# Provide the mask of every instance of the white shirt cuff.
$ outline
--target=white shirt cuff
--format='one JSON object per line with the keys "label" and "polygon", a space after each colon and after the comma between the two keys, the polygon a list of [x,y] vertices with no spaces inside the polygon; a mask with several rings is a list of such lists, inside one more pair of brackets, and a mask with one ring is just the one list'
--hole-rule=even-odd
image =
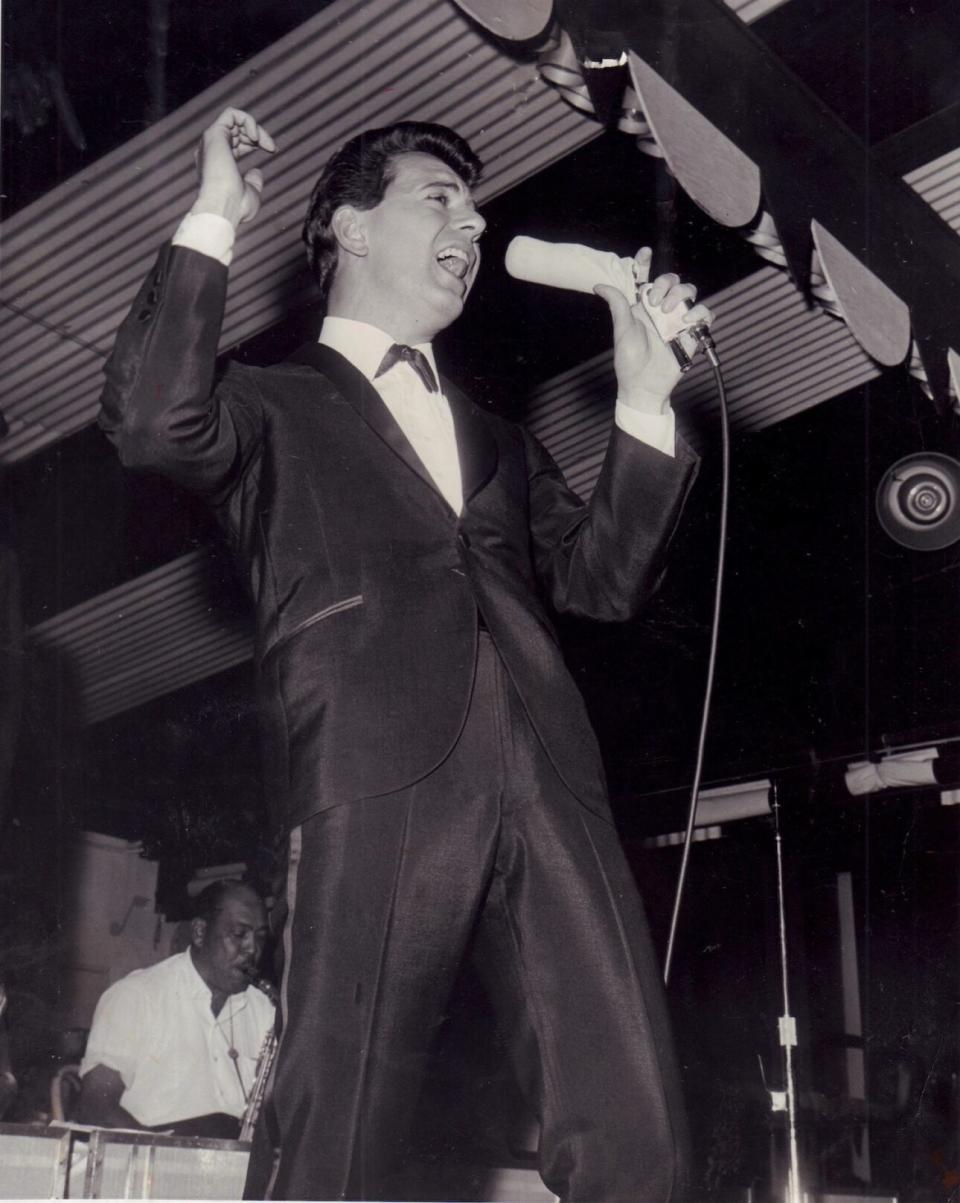
{"label": "white shirt cuff", "polygon": [[620,429],[657,450],[671,457],[675,456],[676,443],[674,410],[668,408],[664,414],[641,412],[619,401],[615,410],[615,420]]}
{"label": "white shirt cuff", "polygon": [[235,240],[235,230],[233,224],[227,219],[217,214],[209,213],[190,213],[183,218],[172,239],[173,245],[186,247],[216,259],[226,266],[230,266]]}

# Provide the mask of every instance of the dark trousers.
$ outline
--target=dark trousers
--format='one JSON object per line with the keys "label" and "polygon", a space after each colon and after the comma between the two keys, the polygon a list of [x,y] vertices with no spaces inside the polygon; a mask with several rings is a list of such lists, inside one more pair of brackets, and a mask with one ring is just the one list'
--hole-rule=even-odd
{"label": "dark trousers", "polygon": [[501,1023],[527,1037],[533,1103],[541,1119],[540,1172],[547,1186],[563,1200],[660,1203],[677,1198],[685,1157],[685,1126],[657,962],[639,898],[612,825],[580,806],[553,770],[488,636],[481,634],[474,696],[462,734],[448,758],[424,779],[395,794],[332,808],[305,822],[291,840],[283,999],[285,1021],[265,1123],[281,1148],[268,1184],[262,1131],[252,1159],[247,1196],[313,1200],[397,1198],[390,1189],[420,1089],[427,1053],[469,943]]}

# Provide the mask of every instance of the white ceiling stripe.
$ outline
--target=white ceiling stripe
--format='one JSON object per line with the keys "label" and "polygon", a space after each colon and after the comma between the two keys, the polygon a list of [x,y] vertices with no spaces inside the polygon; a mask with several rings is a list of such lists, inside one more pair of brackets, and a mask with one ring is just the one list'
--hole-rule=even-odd
{"label": "white ceiling stripe", "polygon": [[[491,48],[446,0],[376,0],[360,6],[341,0],[169,117],[4,224],[5,295],[45,321],[105,350],[150,259],[150,247],[169,232],[186,206],[194,186],[189,153],[199,125],[231,97],[241,98],[273,128],[284,153],[268,167],[268,209],[247,234],[233,274],[222,345],[230,348],[280,320],[291,305],[307,303],[298,233],[304,198],[322,159],[358,126],[408,116],[426,116],[453,124],[468,136],[490,164],[482,200],[501,191],[596,135],[597,127],[558,100],[527,65],[520,66]],[[7,366],[2,404],[11,428],[0,458],[11,462],[87,425],[96,413],[102,366],[98,355],[7,311],[0,311]],[[948,220],[960,221],[960,151],[907,177]],[[776,4],[728,1],[745,20],[754,20]],[[357,71],[354,48],[364,46],[363,71]],[[345,81],[331,92],[328,80]],[[436,72],[436,61],[453,64]]]}
{"label": "white ceiling stripe", "polygon": [[[247,621],[224,614],[214,602],[219,590],[213,573],[223,567],[201,549],[52,618],[31,631],[32,638],[68,657],[78,679],[86,721],[95,722],[244,661],[253,653]],[[759,430],[876,376],[877,370],[841,322],[817,311],[808,311],[787,277],[775,268],[766,267],[707,300],[719,315],[715,328],[729,393],[731,424],[737,430]],[[615,385],[610,354],[604,353],[540,385],[530,397],[526,423],[554,455],[573,488],[588,496],[599,474],[611,421]],[[716,410],[711,374],[701,360],[676,389],[676,405],[680,422],[697,440],[697,427]]]}
{"label": "white ceiling stripe", "polygon": [[[489,165],[478,195],[483,202],[598,135],[599,126],[567,105],[537,77],[534,64],[520,64],[493,48],[447,0],[340,0],[183,107],[3,224],[3,296],[32,315],[106,351],[160,240],[169,235],[190,203],[195,186],[191,151],[202,125],[230,100],[247,105],[275,135],[282,152],[267,167],[267,203],[259,221],[245,232],[233,271],[222,345],[229,348],[279,321],[292,304],[304,302],[299,231],[308,191],[327,156],[357,129],[405,118],[429,119],[452,125],[466,136]],[[94,417],[102,381],[100,356],[6,309],[0,309],[0,333],[5,345],[5,372],[1,404],[12,431],[0,450],[1,459],[10,463],[85,425]]]}
{"label": "white ceiling stripe", "polygon": [[[714,329],[724,371],[731,428],[740,431],[760,430],[877,376],[878,371],[841,322],[819,311],[809,311],[784,272],[767,266],[706,300],[718,315]],[[595,484],[612,418],[611,402],[616,393],[611,354],[607,352],[535,389],[524,421],[552,454],[574,487],[588,494]],[[702,443],[704,436],[696,430],[697,423],[716,413],[717,401],[711,371],[701,359],[676,387],[675,401],[679,422],[693,442]]]}
{"label": "white ceiling stripe", "polygon": [[38,637],[57,634],[63,631],[73,629],[91,615],[103,616],[103,621],[110,622],[114,613],[122,613],[125,606],[142,598],[159,588],[167,588],[181,578],[193,579],[199,566],[203,565],[211,556],[208,550],[198,550],[186,554],[156,569],[125,582],[118,586],[48,619],[32,628],[34,635]]}
{"label": "white ceiling stripe", "polygon": [[126,695],[140,696],[144,682],[159,674],[166,685],[174,675],[183,680],[183,671],[189,672],[190,666],[202,658],[208,664],[212,662],[222,663],[229,655],[230,648],[242,652],[245,659],[250,657],[252,650],[250,640],[235,632],[229,637],[211,623],[202,633],[195,631],[192,636],[178,641],[175,648],[166,647],[146,650],[139,663],[116,664],[109,676],[101,676],[97,690],[91,692],[90,699],[94,704],[116,700]]}
{"label": "white ceiling stripe", "polygon": [[78,705],[85,722],[95,722],[244,661],[253,654],[250,617],[225,614],[218,602],[223,590],[217,574],[223,573],[223,561],[201,548],[35,626],[30,633],[31,642],[67,657],[79,694]]}
{"label": "white ceiling stripe", "polygon": [[[345,46],[342,0],[219,85],[223,98],[254,65],[260,91],[288,120],[273,126],[287,155],[270,169],[270,212],[248,234],[234,274],[224,347],[278,322],[291,303],[290,281],[298,278],[301,262],[297,236],[303,202],[317,164],[356,127],[409,115],[444,121],[460,129],[488,161],[488,198],[596,136],[597,127],[574,113],[534,78],[531,70],[497,58],[467,25],[456,31],[457,62],[468,57],[470,69],[423,80],[405,58],[401,70],[389,75],[391,39],[425,13],[423,3],[374,1],[352,17],[354,33],[377,26],[383,34],[379,46],[369,46],[361,88],[349,82],[340,96],[317,99],[303,83],[315,67],[317,80],[335,78],[328,55],[316,48],[324,37]],[[149,261],[143,248],[172,228],[194,185],[183,163],[200,124],[223,103],[208,92],[110,157],[3,225],[6,286],[11,240],[27,296],[43,297],[43,320],[51,321],[50,302],[64,302],[63,321],[77,337],[106,345]],[[34,628],[31,635],[79,663],[86,719],[97,721],[246,660],[251,655],[251,636],[243,621],[212,613],[205,601],[214,585],[190,587],[211,571],[207,553],[193,553]],[[785,274],[767,266],[708,300],[720,315],[716,328],[728,384],[732,424],[739,430],[760,430],[877,376],[877,370],[840,321],[807,308]],[[46,387],[38,390],[36,373],[23,380],[19,406],[31,424],[18,430],[16,411],[3,458],[15,460],[88,423],[95,412],[101,365],[95,354],[1,312],[0,329],[15,344],[17,370],[35,373],[40,359]],[[550,447],[574,488],[589,494],[599,472],[611,420],[612,366],[604,353],[538,387],[529,400],[528,425]],[[960,149],[905,177],[950,224],[960,220]],[[676,397],[681,422],[696,425],[715,410],[711,375],[702,361],[681,383]],[[370,81],[400,80],[408,66],[413,105],[430,96],[428,112],[401,110],[395,92],[377,105],[368,94]],[[435,40],[457,24],[440,0],[428,6]],[[727,1],[746,19],[755,19],[777,3]],[[157,166],[168,168],[167,183],[148,192],[142,181],[155,178]],[[306,154],[306,141],[323,127],[326,140]],[[115,201],[126,194],[137,199],[121,213]],[[61,246],[42,228],[58,229]],[[338,77],[350,79],[349,63]]]}
{"label": "white ceiling stripe", "polygon": [[726,0],[727,5],[737,13],[739,17],[747,23],[751,23],[770,12],[784,5],[789,0]]}
{"label": "white ceiling stripe", "polygon": [[[97,226],[104,210],[94,207],[126,197],[128,210],[152,212],[168,188],[193,190],[190,155],[202,124],[226,102],[260,107],[269,104],[277,137],[310,136],[296,121],[297,111],[287,108],[291,102],[328,113],[329,105],[346,90],[357,87],[368,88],[371,74],[390,65],[391,55],[378,54],[370,30],[379,29],[388,37],[387,48],[401,54],[406,48],[405,38],[395,43],[388,41],[425,18],[436,28],[445,26],[452,14],[451,7],[437,0],[430,4],[377,0],[361,5],[341,0],[299,27],[181,107],[4,223],[5,236],[33,243],[41,256],[46,241]],[[365,72],[356,72],[356,46],[367,48]],[[319,97],[305,87],[311,71],[316,71]],[[345,81],[345,87],[331,89],[330,81]],[[45,223],[42,235],[37,235],[37,222]],[[148,191],[142,186],[145,179],[154,186]],[[173,175],[184,177],[175,183]]]}
{"label": "white ceiling stripe", "polygon": [[960,234],[960,147],[907,174],[904,179],[956,232]]}
{"label": "white ceiling stripe", "polygon": [[[209,600],[196,595],[195,589],[194,596],[176,597],[171,594],[151,599],[149,605],[138,612],[122,616],[112,629],[100,630],[74,645],[75,663],[81,671],[91,670],[102,676],[101,670],[107,667],[113,674],[133,659],[145,665],[148,651],[164,646],[173,635],[179,643],[180,634],[195,624],[197,617],[212,612]],[[158,604],[162,606],[167,619],[162,631],[159,635],[153,625],[153,613]]]}
{"label": "white ceiling stripe", "polygon": [[220,640],[206,655],[198,655],[193,644],[185,644],[177,660],[169,662],[162,674],[151,674],[145,677],[132,674],[110,684],[111,688],[91,693],[84,714],[84,721],[88,723],[99,722],[144,704],[156,698],[210,677],[249,660],[251,656],[249,642],[239,640],[232,646]]}

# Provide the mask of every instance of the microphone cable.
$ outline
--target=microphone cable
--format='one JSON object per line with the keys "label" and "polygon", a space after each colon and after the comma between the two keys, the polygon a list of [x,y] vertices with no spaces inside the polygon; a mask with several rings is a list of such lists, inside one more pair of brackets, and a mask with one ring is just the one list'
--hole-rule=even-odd
{"label": "microphone cable", "polygon": [[730,476],[730,441],[726,391],[721,368],[715,345],[709,332],[704,326],[694,332],[712,368],[719,402],[721,437],[721,488],[717,560],[709,652],[696,756],[679,872],[671,918],[663,971],[664,986],[668,986],[693,837],[714,685],[725,566]]}

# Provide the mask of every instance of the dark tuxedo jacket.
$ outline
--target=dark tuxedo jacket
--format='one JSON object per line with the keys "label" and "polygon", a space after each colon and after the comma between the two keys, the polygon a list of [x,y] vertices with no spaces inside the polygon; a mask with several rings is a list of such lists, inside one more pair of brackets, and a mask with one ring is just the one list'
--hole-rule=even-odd
{"label": "dark tuxedo jacket", "polygon": [[614,428],[597,488],[588,506],[569,490],[547,452],[522,428],[478,409],[444,381],[453,414],[463,479],[464,509],[459,518],[445,501],[376,391],[340,354],[315,344],[281,365],[263,369],[234,365],[215,381],[215,362],[228,273],[219,262],[186,248],[163,248],[118,335],[106,372],[100,423],[129,467],[152,469],[208,499],[243,570],[254,602],[270,799],[284,825],[293,825],[329,806],[394,791],[428,774],[449,752],[465,719],[475,665],[479,612],[560,776],[584,805],[607,815],[603,770],[582,699],[565,666],[550,617],[550,609],[614,621],[630,617],[657,584],[665,549],[692,479],[695,458],[683,445],[671,459]]}

